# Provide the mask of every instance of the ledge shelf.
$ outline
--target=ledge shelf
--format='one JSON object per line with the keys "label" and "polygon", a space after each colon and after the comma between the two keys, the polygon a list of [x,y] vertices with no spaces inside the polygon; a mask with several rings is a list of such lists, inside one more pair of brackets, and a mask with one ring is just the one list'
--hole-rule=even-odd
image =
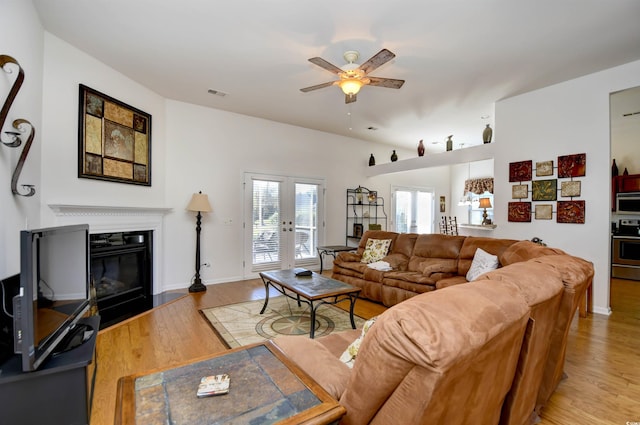
{"label": "ledge shelf", "polygon": [[471,229],[487,231],[491,231],[497,227],[497,225],[493,224],[487,225],[467,224],[458,224],[458,227],[461,228]]}
{"label": "ledge shelf", "polygon": [[430,154],[426,154],[422,157],[417,157],[367,167],[364,172],[366,177],[370,177],[398,172],[414,170],[426,168],[444,166],[483,160],[494,158],[494,153],[496,150],[495,143],[488,143],[445,152]]}

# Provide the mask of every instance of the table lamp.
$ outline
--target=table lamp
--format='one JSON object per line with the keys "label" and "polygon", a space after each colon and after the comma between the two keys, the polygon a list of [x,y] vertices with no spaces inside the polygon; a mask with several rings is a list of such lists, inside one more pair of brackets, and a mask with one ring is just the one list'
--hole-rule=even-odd
{"label": "table lamp", "polygon": [[200,191],[196,194],[194,193],[186,209],[189,211],[197,212],[196,219],[196,248],[195,271],[195,276],[193,282],[189,288],[189,292],[201,292],[206,291],[206,286],[202,284],[199,271],[200,271],[200,240],[202,212],[211,212],[212,209],[208,199],[208,196]]}
{"label": "table lamp", "polygon": [[491,201],[490,203],[490,198],[480,198],[479,201],[479,208],[483,208],[483,218],[482,225],[488,224],[487,221],[488,214],[487,213],[487,208],[492,208]]}

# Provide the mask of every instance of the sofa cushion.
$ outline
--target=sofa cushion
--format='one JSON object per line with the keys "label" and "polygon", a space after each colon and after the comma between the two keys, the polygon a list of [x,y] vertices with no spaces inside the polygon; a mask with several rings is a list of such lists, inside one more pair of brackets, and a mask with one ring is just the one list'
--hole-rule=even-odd
{"label": "sofa cushion", "polygon": [[391,252],[393,252],[393,247],[398,236],[399,233],[380,230],[367,230],[363,235],[358,245],[357,251],[356,253],[361,256],[366,248],[367,241],[370,239],[380,239],[378,240],[391,239],[392,241]]}
{"label": "sofa cushion", "polygon": [[458,263],[458,270],[457,274],[465,277],[470,267],[477,248],[481,248],[485,251],[493,255],[497,255],[499,259],[503,252],[510,246],[517,242],[516,240],[506,239],[500,239],[485,237],[479,237],[467,236],[461,248]]}
{"label": "sofa cushion", "polygon": [[417,267],[419,272],[426,276],[430,276],[436,273],[451,273],[453,274],[457,272],[457,259],[432,258],[428,258],[420,262]]}
{"label": "sofa cushion", "polygon": [[367,240],[364,252],[363,251],[361,262],[364,263],[371,263],[382,260],[387,254],[392,241],[391,239],[371,239],[371,238]]}
{"label": "sofa cushion", "polygon": [[472,281],[476,279],[481,275],[489,271],[497,269],[499,265],[498,258],[497,256],[488,253],[481,248],[477,248],[476,252],[473,259],[471,266],[468,271],[466,275],[466,281]]}
{"label": "sofa cushion", "polygon": [[393,270],[406,271],[409,262],[409,258],[403,254],[397,253],[393,253],[384,257],[382,260],[386,262],[390,265]]}

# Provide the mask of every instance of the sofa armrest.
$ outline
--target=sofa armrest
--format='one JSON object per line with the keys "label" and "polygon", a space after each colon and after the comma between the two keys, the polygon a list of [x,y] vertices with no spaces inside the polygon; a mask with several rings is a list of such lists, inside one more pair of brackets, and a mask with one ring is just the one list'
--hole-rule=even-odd
{"label": "sofa armrest", "polygon": [[336,257],[336,261],[334,262],[360,262],[362,257],[359,254],[351,252],[340,252]]}
{"label": "sofa armrest", "polygon": [[317,340],[304,337],[287,335],[275,337],[272,341],[282,352],[294,362],[330,394],[338,401],[345,389],[351,373],[351,369],[337,357],[332,351]]}

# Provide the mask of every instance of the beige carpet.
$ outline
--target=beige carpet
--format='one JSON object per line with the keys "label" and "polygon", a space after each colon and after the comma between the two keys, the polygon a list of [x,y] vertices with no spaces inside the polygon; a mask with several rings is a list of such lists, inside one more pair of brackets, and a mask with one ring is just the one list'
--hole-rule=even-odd
{"label": "beige carpet", "polygon": [[[261,315],[259,314],[265,300],[250,301],[201,310],[204,316],[210,323],[230,348],[241,346],[270,339],[278,335],[300,335],[304,337],[309,337],[310,312],[309,306],[303,303],[298,307],[296,301],[283,296],[270,297],[266,311]],[[315,338],[334,332],[351,328],[348,312],[331,305],[321,305],[316,311],[316,319]],[[354,317],[357,328],[361,328],[365,320],[355,315]]]}

